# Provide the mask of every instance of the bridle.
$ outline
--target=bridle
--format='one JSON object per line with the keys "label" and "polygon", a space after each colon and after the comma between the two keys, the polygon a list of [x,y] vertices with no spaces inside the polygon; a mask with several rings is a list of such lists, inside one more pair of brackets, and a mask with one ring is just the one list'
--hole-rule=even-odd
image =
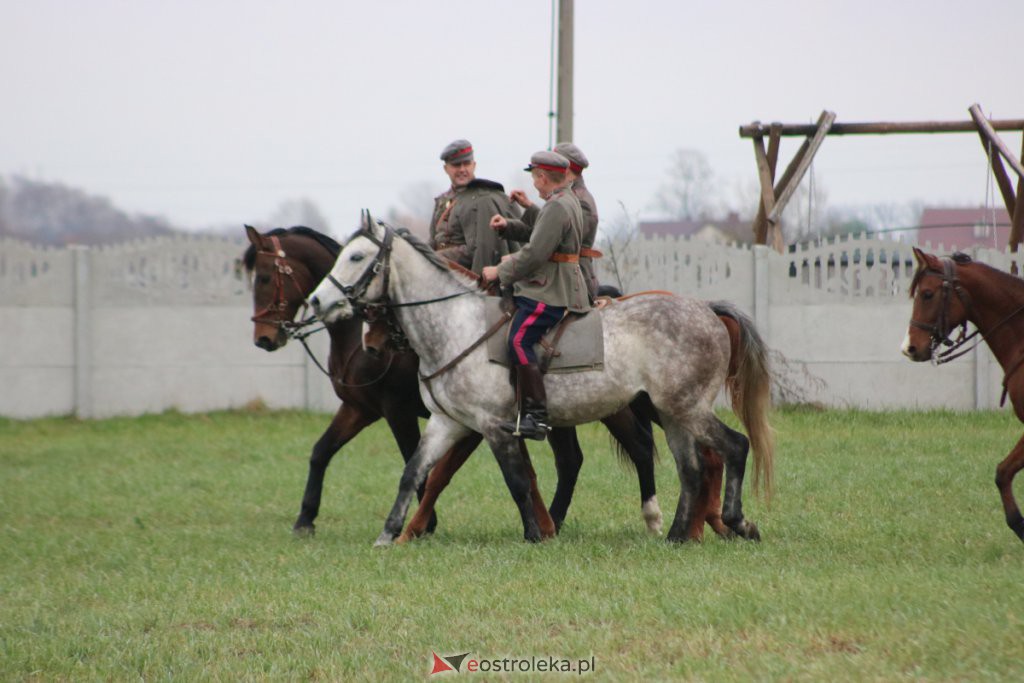
{"label": "bridle", "polygon": [[[966,333],[968,319],[977,319],[970,296],[956,276],[955,269],[955,257],[942,259],[943,267],[941,271],[930,267],[923,270],[921,274],[934,273],[942,278],[939,318],[934,325],[911,319],[910,325],[930,333],[933,364],[937,365],[946,363],[966,355],[1000,328],[1019,314],[1024,311],[1024,306],[1019,307],[984,332],[977,328],[970,334]],[[960,325],[960,332],[956,340],[949,338],[952,331],[949,321],[949,309],[953,294],[959,299],[965,308],[965,319]],[[1024,363],[1024,354],[1005,371],[1000,406],[1004,404],[1007,394],[1007,383],[1010,378]],[[962,349],[973,337],[980,337],[969,348]],[[940,353],[934,353],[941,344],[950,347]]]}
{"label": "bridle", "polygon": [[[971,315],[973,308],[970,297],[956,276],[954,260],[948,258],[942,258],[942,270],[930,267],[924,269],[921,274],[937,274],[942,280],[940,291],[940,305],[938,318],[934,324],[926,323],[911,318],[910,325],[929,333],[932,353],[932,362],[937,365],[949,362],[966,354],[981,342],[980,338],[971,348],[960,350],[968,341],[979,334],[979,330],[967,335],[967,320]],[[956,341],[950,338],[953,328],[949,323],[950,305],[954,295],[960,300],[967,312],[963,322],[959,324],[960,332]],[[940,353],[934,353],[939,346],[950,347]]]}
{"label": "bridle", "polygon": [[[377,253],[354,283],[350,285],[342,284],[330,272],[326,277],[345,297],[357,315],[371,322],[385,317],[392,318],[392,309],[428,305],[473,293],[474,290],[466,289],[450,294],[430,299],[407,302],[392,302],[389,297],[389,288],[391,265],[391,256],[395,233],[394,229],[382,222],[377,222],[384,230],[383,239],[378,239],[373,232],[368,215],[364,214],[363,226],[352,237],[364,237],[379,247]],[[382,277],[382,295],[380,300],[371,302],[364,299],[367,291],[374,278],[379,275]],[[390,318],[387,324],[392,325]]]}
{"label": "bridle", "polygon": [[[391,330],[392,339],[399,335],[397,343],[407,346],[408,342],[394,315],[394,309],[428,305],[473,293],[479,290],[467,289],[430,299],[407,302],[391,302],[389,296],[390,261],[395,231],[386,223],[377,222],[384,230],[383,240],[373,235],[371,219],[365,211],[362,227],[353,237],[365,237],[378,246],[378,252],[357,280],[351,285],[344,285],[330,274],[325,278],[341,291],[357,314],[367,320],[378,320],[384,316]],[[445,413],[443,406],[434,396],[431,381],[456,366],[502,327],[512,316],[507,314],[489,329],[476,341],[439,369],[426,375],[420,369],[419,376],[435,403]],[[372,281],[379,273],[382,277],[382,295],[380,301],[370,302],[362,300]]]}
{"label": "bridle", "polygon": [[[285,294],[285,278],[290,279],[299,293],[305,291],[296,278],[294,268],[288,263],[285,251],[281,248],[280,241],[276,235],[269,236],[272,246],[269,250],[262,247],[255,253],[257,258],[261,256],[274,258],[274,271],[273,276],[274,288],[274,294],[271,302],[255,313],[251,318],[252,322],[275,326],[288,332],[293,323],[281,318],[288,307],[288,300]],[[277,313],[279,317],[271,317],[272,313]]]}

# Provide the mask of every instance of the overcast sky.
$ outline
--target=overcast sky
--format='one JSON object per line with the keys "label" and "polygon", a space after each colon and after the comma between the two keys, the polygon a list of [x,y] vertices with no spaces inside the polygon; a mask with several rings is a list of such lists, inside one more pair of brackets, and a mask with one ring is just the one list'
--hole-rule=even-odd
{"label": "overcast sky", "polygon": [[[112,0],[0,0],[0,172],[65,183],[108,198],[127,211],[156,214],[188,228],[266,220],[283,200],[308,197],[319,205],[336,236],[349,233],[364,206],[381,215],[418,184],[447,185],[437,154],[452,138],[468,137],[476,148],[479,175],[533,191],[521,169],[531,153],[548,145],[551,0],[506,2],[413,0],[264,2]],[[842,0],[782,0],[763,2],[577,0],[575,36],[575,140],[590,157],[589,182],[604,220],[621,213],[620,200],[633,213],[650,212],[675,148],[693,148],[705,153],[726,196],[757,178],[751,142],[738,136],[738,127],[754,120],[812,123],[824,108],[837,112],[837,121],[968,120],[967,108],[976,101],[994,118],[1024,118],[1019,51],[1024,8],[1023,0],[894,0],[884,3]],[[986,162],[976,134],[827,138],[815,165],[815,180],[827,190],[830,204],[924,201],[934,203],[980,205],[986,200]],[[799,141],[784,144],[780,168],[790,159]],[[1016,154],[1021,150],[1020,134],[1002,135]]]}

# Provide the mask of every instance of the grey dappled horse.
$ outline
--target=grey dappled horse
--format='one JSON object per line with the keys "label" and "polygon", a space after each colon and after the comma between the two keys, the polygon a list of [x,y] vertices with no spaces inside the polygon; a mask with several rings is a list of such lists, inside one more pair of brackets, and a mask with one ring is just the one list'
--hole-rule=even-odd
{"label": "grey dappled horse", "polygon": [[[487,334],[483,295],[467,277],[452,272],[436,254],[408,232],[368,221],[346,243],[332,270],[308,299],[315,313],[327,323],[354,316],[359,305],[379,302],[391,307],[420,361],[420,391],[431,415],[416,451],[405,467],[396,500],[376,545],[390,545],[402,530],[411,497],[436,462],[458,441],[475,431],[483,435],[493,451],[521,515],[526,540],[540,540],[540,533],[530,502],[526,470],[517,439],[499,428],[500,422],[515,416],[515,397],[505,368],[489,362],[482,340]],[[705,301],[665,295],[641,296],[618,302],[603,311],[605,361],[603,370],[546,376],[550,421],[555,426],[573,426],[596,420],[620,410],[645,393],[656,410],[677,464],[681,488],[677,511],[667,539],[684,540],[696,510],[703,464],[691,441],[719,452],[725,461],[726,475],[722,520],[737,534],[748,539],[760,538],[756,526],[743,517],[741,492],[750,440],[719,421],[711,406],[727,378],[731,351],[728,332]],[[734,405],[753,442],[755,482],[771,490],[773,442],[767,419],[769,379],[763,345],[748,319],[742,318],[747,342],[733,390]]]}

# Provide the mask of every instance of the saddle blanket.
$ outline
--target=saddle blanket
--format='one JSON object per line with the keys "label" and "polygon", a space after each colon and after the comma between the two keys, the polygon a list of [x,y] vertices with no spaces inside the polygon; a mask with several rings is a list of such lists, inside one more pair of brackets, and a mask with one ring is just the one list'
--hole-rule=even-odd
{"label": "saddle blanket", "polygon": [[[547,365],[546,372],[555,374],[596,370],[603,370],[604,355],[602,317],[600,312],[592,311],[583,315],[569,314],[559,323],[550,329],[535,347],[537,358],[543,369],[551,353],[550,349],[560,328],[568,325],[558,338],[554,354]],[[510,363],[507,342],[509,322],[487,340],[487,348],[490,361],[508,367]],[[485,309],[486,324],[489,329],[503,316],[500,297],[487,297]]]}

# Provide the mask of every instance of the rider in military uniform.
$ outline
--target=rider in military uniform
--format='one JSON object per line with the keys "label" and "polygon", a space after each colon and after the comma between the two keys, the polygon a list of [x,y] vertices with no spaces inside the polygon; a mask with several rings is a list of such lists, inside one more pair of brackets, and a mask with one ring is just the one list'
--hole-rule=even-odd
{"label": "rider in military uniform", "polygon": [[430,227],[431,246],[443,256],[479,274],[485,266],[496,264],[517,245],[497,235],[489,226],[490,218],[496,214],[513,218],[518,212],[512,205],[501,184],[475,177],[475,162],[471,142],[461,139],[448,144],[441,154],[445,171],[451,180],[451,188],[437,197]]}
{"label": "rider in military uniform", "polygon": [[[514,300],[517,311],[511,323],[508,340],[511,360],[515,368],[520,401],[520,420],[501,424],[502,429],[527,438],[543,440],[549,431],[543,376],[538,366],[534,348],[545,332],[561,320],[566,311],[584,312],[590,309],[587,290],[579,264],[579,252],[582,244],[583,218],[580,202],[569,188],[568,159],[554,152],[542,151],[533,155],[527,169],[531,173],[535,187],[546,202],[538,212],[527,243],[517,252],[503,258],[499,266],[486,266],[481,273],[486,281],[500,280],[503,285],[514,285]],[[490,227],[501,234],[511,222],[502,215],[493,215]]]}
{"label": "rider in military uniform", "polygon": [[[556,145],[553,151],[567,158],[569,162],[568,176],[570,180],[572,192],[578,197],[583,213],[583,232],[582,237],[583,247],[580,252],[580,264],[591,301],[596,297],[599,285],[594,268],[593,259],[601,257],[601,253],[593,248],[596,239],[599,219],[595,200],[585,184],[582,171],[590,165],[587,157],[577,145],[567,142],[561,142]],[[515,190],[510,194],[512,201],[524,208],[522,223],[513,223],[505,232],[506,237],[526,241],[539,212],[538,207],[530,201],[522,190]]]}

